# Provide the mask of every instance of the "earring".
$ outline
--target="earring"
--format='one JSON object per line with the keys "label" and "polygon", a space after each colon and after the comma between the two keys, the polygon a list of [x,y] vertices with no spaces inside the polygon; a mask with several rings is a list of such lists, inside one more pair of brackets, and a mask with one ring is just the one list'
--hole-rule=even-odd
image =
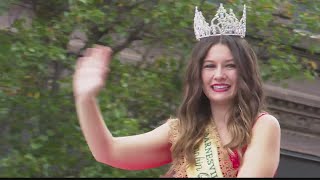
{"label": "earring", "polygon": [[238,105],[239,109],[241,114],[242,114],[242,109],[238,103]]}

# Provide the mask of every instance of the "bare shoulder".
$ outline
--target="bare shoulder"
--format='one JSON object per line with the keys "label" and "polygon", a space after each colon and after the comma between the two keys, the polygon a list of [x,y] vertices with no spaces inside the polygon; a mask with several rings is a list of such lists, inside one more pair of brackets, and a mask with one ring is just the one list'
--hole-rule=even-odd
{"label": "bare shoulder", "polygon": [[243,158],[243,163],[240,168],[238,175],[238,177],[273,177],[277,169],[279,163],[280,155],[280,145],[281,137],[280,126],[278,120],[273,116],[269,114],[266,114],[259,117],[256,121],[252,130],[252,135],[250,143],[249,143]]}
{"label": "bare shoulder", "polygon": [[278,120],[273,115],[269,114],[264,114],[266,115],[263,115],[257,119],[255,124],[253,128],[254,131],[259,131],[263,129],[271,131],[279,131],[280,129],[280,125]]}
{"label": "bare shoulder", "polygon": [[178,132],[176,132],[178,128],[178,123],[179,123],[178,119],[172,118],[168,118],[170,119],[167,119],[164,123],[153,130],[147,133],[148,134],[158,134],[158,135],[162,134],[169,137],[169,141],[174,135]]}
{"label": "bare shoulder", "polygon": [[252,137],[254,140],[252,141],[260,141],[259,144],[263,142],[270,145],[276,143],[276,139],[280,141],[281,134],[281,130],[279,122],[275,117],[269,114],[265,114],[257,119],[256,123],[254,125],[252,131]]}

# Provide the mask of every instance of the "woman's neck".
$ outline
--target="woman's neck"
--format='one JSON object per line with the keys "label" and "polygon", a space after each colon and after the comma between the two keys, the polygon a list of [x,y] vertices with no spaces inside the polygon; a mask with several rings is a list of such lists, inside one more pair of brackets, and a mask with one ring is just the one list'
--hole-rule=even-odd
{"label": "woman's neck", "polygon": [[219,126],[226,126],[228,121],[230,110],[231,104],[219,104],[211,103],[211,108],[212,116],[216,125]]}

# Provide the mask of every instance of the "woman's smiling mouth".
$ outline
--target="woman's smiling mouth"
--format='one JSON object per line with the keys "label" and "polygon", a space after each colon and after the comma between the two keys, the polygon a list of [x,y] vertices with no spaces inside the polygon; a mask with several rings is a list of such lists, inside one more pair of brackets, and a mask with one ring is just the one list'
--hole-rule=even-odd
{"label": "woman's smiling mouth", "polygon": [[212,86],[211,84],[211,89],[212,87],[213,91],[218,92],[224,92],[229,90],[231,86],[228,84],[213,84]]}

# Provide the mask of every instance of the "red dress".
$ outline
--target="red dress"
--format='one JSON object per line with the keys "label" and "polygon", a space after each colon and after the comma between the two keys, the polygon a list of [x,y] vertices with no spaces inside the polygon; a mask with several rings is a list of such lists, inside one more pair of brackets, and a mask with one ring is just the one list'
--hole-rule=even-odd
{"label": "red dress", "polygon": [[[216,143],[216,144],[218,148],[218,153],[221,171],[222,171],[223,177],[232,178],[238,177],[237,176],[240,165],[240,159],[237,151],[233,151],[233,153],[229,153],[226,149],[222,147],[221,141],[219,137],[218,131],[214,128],[216,127],[211,127],[210,131],[213,132],[214,135],[218,137]],[[185,161],[183,156],[182,156],[176,160],[172,163],[173,172],[170,172],[170,176],[181,178],[182,177],[187,178],[187,175],[186,170],[187,164]],[[172,144],[176,143],[177,138],[179,133],[178,130],[178,119],[169,119],[170,129],[170,141]],[[257,118],[257,120],[262,116],[269,113],[265,112],[260,114]],[[243,154],[246,150],[246,145],[242,150]]]}

